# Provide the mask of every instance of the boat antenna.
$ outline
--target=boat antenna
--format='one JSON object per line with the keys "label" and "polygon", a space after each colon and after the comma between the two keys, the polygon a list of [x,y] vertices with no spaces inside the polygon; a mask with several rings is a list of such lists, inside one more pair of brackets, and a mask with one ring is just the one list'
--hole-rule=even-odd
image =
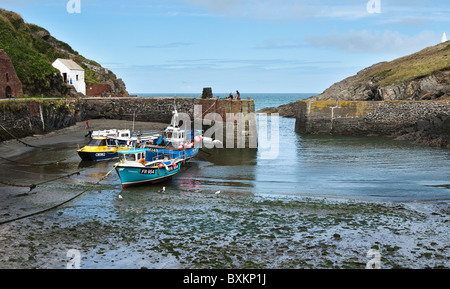
{"label": "boat antenna", "polygon": [[135,123],[135,119],[136,109],[133,113],[133,118],[132,129],[132,133],[133,135],[135,131],[134,127]]}

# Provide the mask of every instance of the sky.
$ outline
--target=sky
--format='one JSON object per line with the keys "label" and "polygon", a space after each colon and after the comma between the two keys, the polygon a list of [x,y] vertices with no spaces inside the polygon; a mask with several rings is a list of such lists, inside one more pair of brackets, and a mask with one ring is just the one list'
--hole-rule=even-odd
{"label": "sky", "polygon": [[329,1],[293,0],[144,0],[122,1],[114,0],[0,0],[0,8],[17,12],[29,23],[34,23],[48,30],[54,37],[67,43],[82,55],[99,63],[123,79],[130,93],[200,93],[204,87],[212,87],[214,94],[239,91],[243,93],[320,93],[333,84],[348,77],[369,66],[382,61],[389,61],[439,43],[444,31],[450,36],[450,1],[394,0],[347,0]]}

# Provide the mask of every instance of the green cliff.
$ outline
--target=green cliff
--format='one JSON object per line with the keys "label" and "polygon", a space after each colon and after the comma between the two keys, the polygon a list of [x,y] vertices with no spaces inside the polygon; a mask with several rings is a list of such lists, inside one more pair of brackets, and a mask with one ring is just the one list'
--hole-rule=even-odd
{"label": "green cliff", "polygon": [[22,83],[24,94],[30,96],[61,96],[70,94],[70,90],[63,82],[59,75],[59,71],[52,67],[52,63],[58,58],[71,58],[85,69],[85,80],[87,85],[94,84],[107,83],[111,85],[112,93],[117,94],[127,94],[125,86],[122,80],[117,78],[111,71],[107,70],[94,61],[85,58],[67,44],[55,38],[45,29],[34,24],[26,23],[20,15],[14,12],[5,10],[0,8],[0,49],[6,52],[14,65],[17,74]]}
{"label": "green cliff", "polygon": [[[307,100],[326,101],[388,101],[393,100],[397,101],[402,100],[416,101],[439,100],[450,100],[450,40],[438,45],[426,48],[416,53],[387,62],[382,62],[362,70],[355,75],[334,84],[319,95],[311,97]],[[257,112],[264,113],[278,113],[282,116],[287,117],[295,117],[298,106],[297,102],[283,105],[277,108],[272,107],[263,109]]]}
{"label": "green cliff", "polygon": [[422,50],[416,53],[387,62],[382,62],[369,67],[346,79],[333,85],[321,94],[312,99],[319,100],[373,100],[377,101],[386,100],[429,100],[448,99],[450,96],[450,41],[448,41]]}

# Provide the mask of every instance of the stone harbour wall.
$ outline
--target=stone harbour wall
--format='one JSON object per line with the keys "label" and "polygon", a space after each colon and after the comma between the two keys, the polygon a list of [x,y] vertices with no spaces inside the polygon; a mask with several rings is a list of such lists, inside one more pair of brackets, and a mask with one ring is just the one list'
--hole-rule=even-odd
{"label": "stone harbour wall", "polygon": [[358,135],[389,136],[434,146],[450,147],[450,101],[317,101],[305,100],[298,102],[298,107],[295,130],[300,133],[313,134]]}
{"label": "stone harbour wall", "polygon": [[77,100],[77,120],[82,121],[90,119],[104,118],[106,119],[133,120],[133,116],[136,121],[158,122],[169,123],[172,117],[173,111],[175,107],[179,113],[187,113],[193,119],[195,106],[201,106],[201,110],[197,111],[203,118],[210,113],[217,113],[225,121],[227,113],[241,113],[246,114],[255,112],[253,100],[222,100],[214,98],[209,99],[205,99],[178,97],[133,97],[127,98],[121,97],[119,98],[87,98]]}
{"label": "stone harbour wall", "polygon": [[13,135],[18,138],[29,136],[35,134],[41,134],[50,131],[70,126],[76,124],[75,109],[75,105],[72,101],[56,100],[32,100],[21,99],[17,100],[0,101],[0,141],[12,139]]}
{"label": "stone harbour wall", "polygon": [[[255,112],[253,100],[222,100],[214,98],[208,99],[187,98],[177,97],[172,98],[166,97],[153,97],[149,98],[133,97],[110,97],[106,98],[94,97],[93,98],[61,99],[17,99],[0,102],[0,124],[4,127],[0,129],[0,142],[13,138],[7,131],[19,138],[35,134],[39,134],[73,125],[77,122],[93,119],[112,119],[119,120],[151,122],[170,123],[175,106],[179,113],[187,113],[194,125],[194,112],[200,120],[207,119],[227,122],[227,114],[231,113],[235,115],[241,113],[246,116]],[[206,130],[215,123],[206,122],[202,129]],[[228,121],[233,123],[233,130],[238,129],[234,118]],[[254,120],[256,124],[256,117],[253,113]],[[228,125],[223,125],[225,130]],[[242,129],[248,129],[248,125]],[[215,114],[213,119],[211,113]],[[247,133],[243,131],[238,133]]]}

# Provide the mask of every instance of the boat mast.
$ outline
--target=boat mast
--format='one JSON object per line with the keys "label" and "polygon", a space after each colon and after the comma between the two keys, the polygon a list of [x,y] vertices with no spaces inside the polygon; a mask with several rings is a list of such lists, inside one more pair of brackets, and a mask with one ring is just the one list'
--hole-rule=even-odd
{"label": "boat mast", "polygon": [[135,129],[134,131],[135,119],[135,115],[136,111],[133,112],[133,116],[132,131],[132,135],[134,135]]}

